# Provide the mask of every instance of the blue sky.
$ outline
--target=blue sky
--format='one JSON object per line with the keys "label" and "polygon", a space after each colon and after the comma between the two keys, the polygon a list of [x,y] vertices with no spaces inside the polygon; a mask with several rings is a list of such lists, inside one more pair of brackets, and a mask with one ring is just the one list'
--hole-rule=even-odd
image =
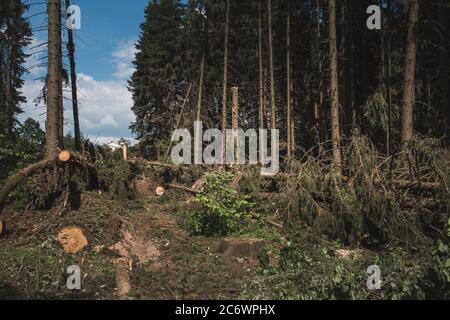
{"label": "blue sky", "polygon": [[[133,71],[131,62],[134,58],[134,45],[139,35],[139,27],[144,18],[144,10],[149,0],[72,0],[72,4],[78,5],[81,10],[81,30],[75,30],[76,54],[79,90],[81,131],[95,142],[103,143],[123,137],[132,139],[132,135],[128,128],[134,117],[130,109],[132,105],[131,96],[127,89],[127,81]],[[26,82],[23,90],[28,102],[22,106],[25,112],[20,118],[32,117],[40,121],[43,127],[45,119],[45,105],[36,106],[33,102],[42,87],[42,81],[38,79],[46,74],[46,66],[36,67],[45,57],[45,53],[38,52],[47,47],[35,48],[41,43],[46,41],[47,35],[45,31],[33,33],[33,42],[27,50],[32,54],[25,67],[33,67],[25,78]],[[72,121],[70,93],[65,91],[65,110],[66,132],[72,132]],[[30,0],[32,6],[26,16],[31,16],[37,13],[45,12],[46,7],[42,0]],[[46,25],[45,15],[38,15],[29,19],[34,29]]]}

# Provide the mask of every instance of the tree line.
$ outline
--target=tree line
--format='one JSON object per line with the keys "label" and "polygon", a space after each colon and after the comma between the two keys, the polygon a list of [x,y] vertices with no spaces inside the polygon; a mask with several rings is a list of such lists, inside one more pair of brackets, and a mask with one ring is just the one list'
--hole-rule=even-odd
{"label": "tree line", "polygon": [[[131,128],[141,142],[140,147],[153,157],[168,144],[181,112],[184,127],[192,127],[193,120],[200,120],[212,127],[231,128],[231,87],[239,87],[240,123],[243,128],[276,128],[281,130],[284,156],[293,157],[318,144],[331,144],[334,162],[339,166],[341,161],[340,148],[356,129],[369,136],[383,153],[392,154],[413,139],[414,134],[435,136],[448,141],[449,104],[449,1],[393,0],[369,1],[344,0],[340,1],[325,0],[251,0],[245,1],[191,0],[186,3],[176,0],[149,1],[141,31],[135,61],[136,70],[128,84],[134,100],[133,110],[137,118]],[[382,12],[382,30],[369,30],[366,26],[368,6],[378,4]],[[189,88],[187,112],[182,106]]]}

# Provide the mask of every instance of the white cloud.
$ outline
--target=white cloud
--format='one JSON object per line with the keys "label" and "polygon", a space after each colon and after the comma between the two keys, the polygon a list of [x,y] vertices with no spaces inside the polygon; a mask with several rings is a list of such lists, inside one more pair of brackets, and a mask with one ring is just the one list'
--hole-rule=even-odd
{"label": "white cloud", "polygon": [[[130,124],[135,119],[131,108],[133,104],[131,93],[127,90],[127,81],[134,71],[132,63],[136,52],[134,39],[129,41],[118,43],[116,50],[110,55],[114,68],[113,79],[105,81],[96,80],[93,76],[83,73],[78,73],[78,89],[80,126],[83,134],[100,143],[106,143],[123,138],[134,140],[129,129]],[[38,46],[46,41],[34,37],[26,52],[32,54],[27,60],[26,67],[30,69],[30,74],[26,78],[22,91],[28,102],[22,105],[24,112],[19,118],[23,121],[29,116],[39,121],[44,129],[46,114],[46,105],[34,106],[34,99],[39,96],[43,86],[43,81],[35,79],[46,75],[46,66],[38,66],[46,62],[45,57],[46,53],[41,51],[47,49],[46,45]],[[65,91],[65,118],[66,124],[65,133],[73,132],[72,108],[69,89]]]}
{"label": "white cloud", "polygon": [[46,71],[45,64],[47,62],[46,57],[47,53],[43,50],[47,50],[46,40],[43,40],[37,37],[33,37],[30,44],[25,48],[25,53],[31,55],[26,59],[25,67],[29,73],[33,77],[39,77],[45,75]]}
{"label": "white cloud", "polygon": [[[131,134],[129,130],[129,125],[134,120],[134,116],[131,110],[132,102],[132,97],[126,86],[126,82],[122,80],[102,81],[96,80],[91,76],[82,73],[78,73],[79,105],[80,124],[82,133],[94,139],[98,137],[102,142],[105,140],[116,140],[122,137],[127,138],[131,138]],[[21,116],[21,120],[30,117],[40,121],[43,128],[45,121],[45,106],[35,107],[33,101],[40,93],[43,83],[37,80],[27,80],[23,88],[23,92],[27,99],[27,103],[21,106],[26,113]],[[65,113],[66,125],[65,132],[73,132],[72,110],[71,99],[65,99]],[[65,93],[66,98],[70,98],[70,93]]]}
{"label": "white cloud", "polygon": [[114,76],[120,79],[127,79],[131,76],[135,69],[132,63],[135,57],[137,51],[135,47],[135,40],[131,40],[127,42],[122,42],[118,43],[117,48],[111,55],[115,65],[115,69]]}

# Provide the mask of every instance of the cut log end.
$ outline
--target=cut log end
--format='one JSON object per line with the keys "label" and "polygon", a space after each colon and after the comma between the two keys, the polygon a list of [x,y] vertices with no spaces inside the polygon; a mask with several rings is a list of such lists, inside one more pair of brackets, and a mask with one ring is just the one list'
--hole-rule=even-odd
{"label": "cut log end", "polygon": [[64,150],[60,152],[58,157],[61,162],[67,162],[69,161],[71,157],[71,153],[68,151]]}
{"label": "cut log end", "polygon": [[82,250],[88,245],[88,241],[86,237],[81,229],[77,227],[69,227],[61,230],[57,237],[58,242],[60,243],[66,253],[71,254],[76,254]]}
{"label": "cut log end", "polygon": [[162,197],[165,193],[165,189],[163,187],[159,187],[155,189],[157,190],[155,191],[157,196],[160,197]]}

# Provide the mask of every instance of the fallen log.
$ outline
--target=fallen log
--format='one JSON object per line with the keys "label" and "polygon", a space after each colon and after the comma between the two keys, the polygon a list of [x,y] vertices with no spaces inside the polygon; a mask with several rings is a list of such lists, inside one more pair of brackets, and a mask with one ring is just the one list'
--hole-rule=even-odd
{"label": "fallen log", "polygon": [[[438,190],[441,184],[437,183],[427,182],[419,182],[417,181],[413,182],[405,180],[395,180],[387,182],[387,184],[390,184],[396,188],[401,189],[413,189],[419,191],[430,192],[434,192]],[[380,180],[375,178],[374,183],[375,186],[379,186],[383,184],[384,183]]]}
{"label": "fallen log", "polygon": [[193,189],[188,187],[176,184],[169,184],[168,187],[175,189],[181,190],[190,193],[195,194],[193,195],[200,193],[200,191],[196,190]]}
{"label": "fallen log", "polygon": [[131,290],[130,279],[130,260],[127,258],[119,258],[114,261],[116,269],[116,278],[117,296],[118,300],[127,300],[129,294]]}

